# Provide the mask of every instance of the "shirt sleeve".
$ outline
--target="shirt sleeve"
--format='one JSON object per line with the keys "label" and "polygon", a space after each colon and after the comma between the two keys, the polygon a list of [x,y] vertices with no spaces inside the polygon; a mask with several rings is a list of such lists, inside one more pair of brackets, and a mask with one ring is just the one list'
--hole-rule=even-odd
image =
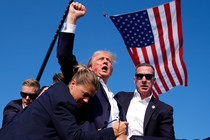
{"label": "shirt sleeve", "polygon": [[76,29],[76,25],[72,24],[70,24],[64,23],[64,28],[63,26],[62,32],[69,33],[75,33]]}

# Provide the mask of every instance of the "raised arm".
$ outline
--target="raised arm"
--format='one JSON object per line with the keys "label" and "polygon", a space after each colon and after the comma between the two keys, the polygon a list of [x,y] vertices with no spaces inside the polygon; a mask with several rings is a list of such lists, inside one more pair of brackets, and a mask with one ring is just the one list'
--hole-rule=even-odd
{"label": "raised arm", "polygon": [[77,2],[74,2],[70,5],[69,10],[69,11],[66,22],[64,26],[64,28],[61,33],[60,31],[58,43],[57,52],[58,63],[60,64],[60,68],[65,78],[65,81],[63,81],[67,84],[69,83],[74,73],[73,70],[74,66],[78,64],[78,63],[75,56],[73,54],[73,50],[75,31],[76,25],[75,25],[77,21],[80,17],[84,16],[86,12],[85,6]]}

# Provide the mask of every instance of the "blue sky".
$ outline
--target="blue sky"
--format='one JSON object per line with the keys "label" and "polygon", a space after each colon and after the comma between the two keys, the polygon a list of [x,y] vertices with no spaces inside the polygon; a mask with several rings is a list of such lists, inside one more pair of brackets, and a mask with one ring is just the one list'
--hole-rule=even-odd
{"label": "blue sky", "polygon": [[[6,104],[11,100],[20,98],[19,92],[23,81],[28,78],[36,78],[46,53],[52,40],[58,25],[65,10],[68,2],[67,0],[23,0],[19,1],[9,0],[11,1],[2,0],[0,3],[0,16],[1,20],[0,27],[0,54],[1,76],[0,85],[1,89],[0,100],[0,126],[1,124],[3,110]],[[210,8],[210,0],[194,1],[182,0],[182,16],[184,43],[184,58],[188,72],[188,87],[178,86],[166,93],[160,95],[160,99],[174,107],[174,120],[175,134],[177,139],[202,139],[210,136],[210,122],[209,99],[210,101],[209,86],[210,72],[209,68],[210,64],[209,57],[209,42]],[[94,51],[103,49],[111,51],[116,55],[117,59],[112,76],[108,81],[108,85],[113,92],[124,91],[134,91],[135,86],[133,82],[134,66],[119,33],[109,18],[103,18],[103,12],[105,9],[108,15],[112,15],[146,9],[171,1],[169,0],[160,0],[156,1],[152,0],[126,0],[120,1],[106,0],[78,0],[86,6],[87,10],[86,16],[80,19],[77,24],[74,53],[80,63],[85,64]],[[56,56],[56,43],[40,81],[42,86],[51,84],[53,74],[60,71]]]}

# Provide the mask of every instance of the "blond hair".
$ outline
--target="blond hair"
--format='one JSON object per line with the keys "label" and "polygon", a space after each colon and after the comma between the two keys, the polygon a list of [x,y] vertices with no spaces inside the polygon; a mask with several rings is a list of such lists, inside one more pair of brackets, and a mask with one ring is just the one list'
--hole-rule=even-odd
{"label": "blond hair", "polygon": [[22,87],[23,86],[35,87],[35,89],[37,92],[40,88],[40,84],[39,81],[38,81],[34,79],[27,79],[22,83]]}
{"label": "blond hair", "polygon": [[94,53],[92,56],[89,60],[87,66],[89,67],[92,63],[93,58],[97,55],[101,53],[105,53],[109,55],[110,57],[111,63],[113,64],[116,60],[115,55],[109,51],[104,50],[100,50],[95,52]]}
{"label": "blond hair", "polygon": [[72,80],[76,80],[78,86],[79,85],[92,85],[92,87],[96,90],[98,90],[99,85],[99,81],[97,76],[96,76],[94,72],[91,71],[83,65],[79,64],[80,65],[76,65],[74,69],[74,73],[75,73],[73,77],[72,76]]}

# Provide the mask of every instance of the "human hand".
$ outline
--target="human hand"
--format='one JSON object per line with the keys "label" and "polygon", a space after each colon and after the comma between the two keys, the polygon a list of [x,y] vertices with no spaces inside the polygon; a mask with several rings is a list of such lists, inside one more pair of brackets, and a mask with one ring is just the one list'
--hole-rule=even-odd
{"label": "human hand", "polygon": [[117,137],[121,135],[126,135],[126,130],[128,123],[129,122],[123,121],[115,121],[114,123],[113,121],[112,127],[114,131],[114,135]]}
{"label": "human hand", "polygon": [[86,10],[85,6],[80,3],[76,2],[72,2],[69,7],[69,11],[66,23],[71,24],[76,24],[77,19],[85,15],[86,11]]}

